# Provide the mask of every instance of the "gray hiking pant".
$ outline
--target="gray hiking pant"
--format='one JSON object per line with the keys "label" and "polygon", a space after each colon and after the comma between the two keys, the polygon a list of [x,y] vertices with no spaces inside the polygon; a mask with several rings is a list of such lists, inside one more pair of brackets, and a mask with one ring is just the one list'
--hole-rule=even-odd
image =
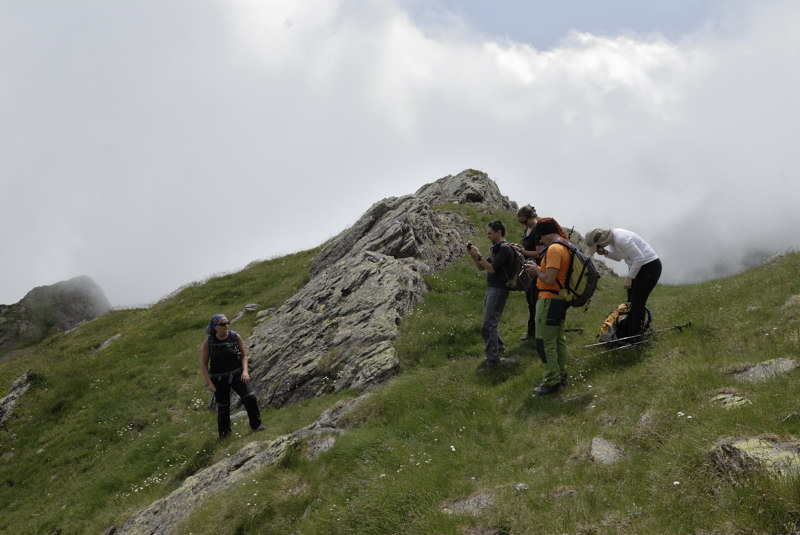
{"label": "gray hiking pant", "polygon": [[483,339],[485,343],[485,354],[487,362],[494,362],[498,360],[500,351],[505,349],[499,334],[499,321],[504,309],[509,292],[507,288],[494,287],[490,286],[487,288],[484,300],[483,317],[481,331]]}

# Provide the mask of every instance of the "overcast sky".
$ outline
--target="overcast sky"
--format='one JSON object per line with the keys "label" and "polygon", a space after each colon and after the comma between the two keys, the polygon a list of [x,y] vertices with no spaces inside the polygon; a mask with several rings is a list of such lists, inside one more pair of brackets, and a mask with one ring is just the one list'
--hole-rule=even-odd
{"label": "overcast sky", "polygon": [[770,253],[799,246],[800,163],[800,3],[796,0],[574,0],[570,1],[454,0],[0,0],[0,303],[17,303],[30,289],[85,274],[95,279],[115,306],[150,304],[185,284],[244,267],[247,263],[314,247],[350,225],[377,200],[412,193],[422,185],[471,167],[487,172],[507,196],[584,233],[593,226],[620,226],[642,234],[663,258],[665,283],[696,281],[740,270]]}

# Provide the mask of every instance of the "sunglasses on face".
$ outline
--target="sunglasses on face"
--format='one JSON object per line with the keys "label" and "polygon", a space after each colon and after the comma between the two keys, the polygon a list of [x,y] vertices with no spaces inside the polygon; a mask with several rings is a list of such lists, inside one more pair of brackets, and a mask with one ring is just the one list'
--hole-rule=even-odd
{"label": "sunglasses on face", "polygon": [[230,322],[219,322],[215,325],[218,326],[229,326]]}

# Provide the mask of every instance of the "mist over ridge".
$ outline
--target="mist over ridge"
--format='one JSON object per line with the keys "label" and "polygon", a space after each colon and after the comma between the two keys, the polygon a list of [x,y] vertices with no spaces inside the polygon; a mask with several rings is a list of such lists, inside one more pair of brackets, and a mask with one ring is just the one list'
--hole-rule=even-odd
{"label": "mist over ridge", "polygon": [[[582,233],[595,226],[625,227],[644,236],[664,260],[664,284],[694,282],[738,272],[777,252],[798,247],[796,198],[800,198],[800,156],[794,145],[800,134],[800,70],[796,69],[800,4],[792,0],[719,2],[692,9],[673,3],[652,8],[664,18],[663,32],[618,13],[570,18],[559,4],[515,3],[513,17],[549,23],[558,36],[544,43],[509,37],[494,26],[480,27],[480,12],[467,16],[445,1],[431,17],[420,16],[421,4],[404,0],[357,4],[312,0],[303,3],[203,2],[190,6],[168,0],[154,10],[152,2],[80,3],[33,0],[0,6],[0,39],[16,52],[5,58],[0,133],[1,236],[0,303],[16,303],[32,288],[88,274],[116,306],[149,305],[188,282],[240,269],[252,261],[316,247],[344,229],[379,199],[407,194],[439,178],[471,167],[486,172],[509,198],[574,226]],[[664,17],[670,10],[681,10],[681,30]]]}

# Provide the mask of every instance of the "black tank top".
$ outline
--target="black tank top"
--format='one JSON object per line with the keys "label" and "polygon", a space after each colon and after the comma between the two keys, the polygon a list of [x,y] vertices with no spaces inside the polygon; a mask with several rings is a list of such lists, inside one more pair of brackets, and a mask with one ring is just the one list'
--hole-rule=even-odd
{"label": "black tank top", "polygon": [[241,367],[240,357],[240,353],[238,345],[238,334],[234,331],[230,331],[229,335],[225,340],[220,340],[214,335],[209,335],[208,340],[210,367],[210,374],[226,373]]}

